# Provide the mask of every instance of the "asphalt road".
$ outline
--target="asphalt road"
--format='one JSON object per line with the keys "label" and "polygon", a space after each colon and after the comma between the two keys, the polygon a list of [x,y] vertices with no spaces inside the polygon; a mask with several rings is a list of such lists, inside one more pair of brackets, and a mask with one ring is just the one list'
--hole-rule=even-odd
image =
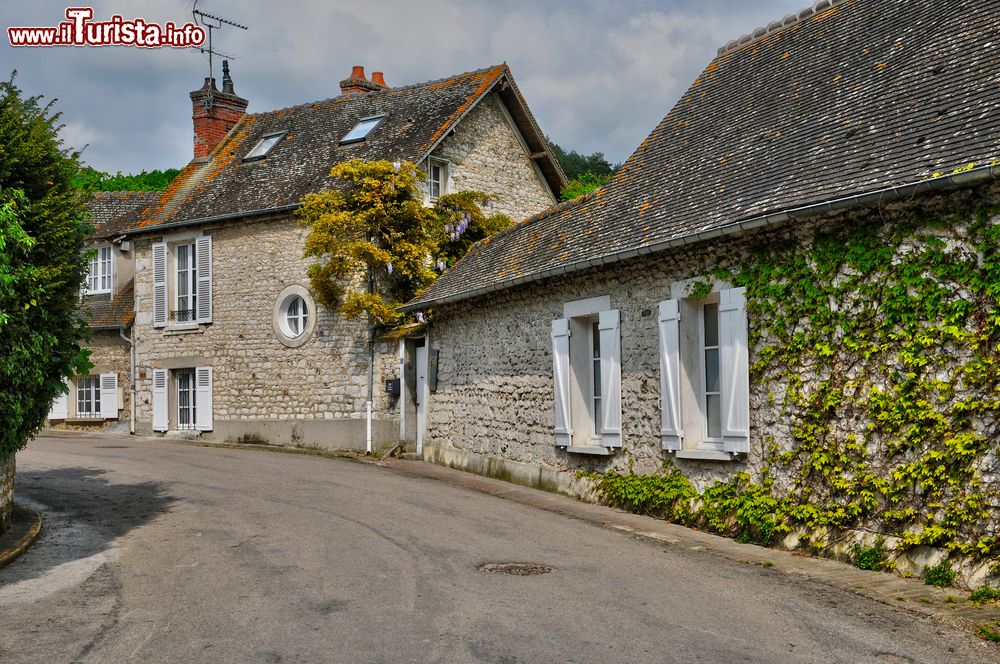
{"label": "asphalt road", "polygon": [[[381,467],[346,460],[194,446],[118,436],[74,438],[42,436],[18,456],[18,497],[46,512],[45,534],[27,554],[0,572],[0,662],[498,662],[999,662],[998,649],[942,624],[774,570],[729,562],[707,553],[646,541],[548,512]],[[537,562],[555,569],[533,577],[480,572],[483,562]]]}

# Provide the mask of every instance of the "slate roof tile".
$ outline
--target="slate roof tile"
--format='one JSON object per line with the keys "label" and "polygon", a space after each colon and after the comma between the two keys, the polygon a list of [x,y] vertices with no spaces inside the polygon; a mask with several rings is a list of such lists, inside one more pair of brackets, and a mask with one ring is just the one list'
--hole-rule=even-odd
{"label": "slate roof tile", "polygon": [[[501,96],[533,151],[549,152],[539,163],[551,187],[558,192],[566,180],[514,83],[508,67],[504,64],[425,83],[389,88],[365,94],[346,95],[268,112],[246,115],[210,155],[207,161],[189,163],[160,197],[159,202],[134,222],[130,230],[138,231],[172,223],[265,210],[298,203],[306,194],[333,188],[339,184],[328,173],[334,164],[351,159],[395,159],[419,162],[437,145],[477,102],[494,89]],[[386,113],[386,119],[362,141],[341,146],[340,140],[361,119]],[[242,161],[264,135],[280,131],[288,132],[263,160]]]}
{"label": "slate roof tile", "polygon": [[809,204],[913,182],[969,164],[989,165],[1000,153],[1000,0],[899,2],[895,0],[841,0],[820,11],[808,10],[755,38],[737,40],[723,49],[602,190],[572,203],[558,205],[479,245],[406,307],[411,310],[509,285],[583,261],[601,261],[642,247],[724,229],[740,221]]}
{"label": "slate roof tile", "polygon": [[84,316],[92,330],[103,330],[118,329],[131,326],[135,318],[134,305],[134,280],[130,280],[126,286],[112,296],[111,294],[93,295],[85,296],[82,309]]}

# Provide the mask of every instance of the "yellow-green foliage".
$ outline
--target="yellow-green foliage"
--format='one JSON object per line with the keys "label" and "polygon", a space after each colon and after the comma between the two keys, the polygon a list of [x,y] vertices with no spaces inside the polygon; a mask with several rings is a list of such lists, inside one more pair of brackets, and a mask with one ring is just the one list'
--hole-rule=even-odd
{"label": "yellow-green foliage", "polygon": [[311,228],[305,244],[305,256],[317,259],[308,272],[314,291],[324,305],[350,318],[368,315],[375,323],[385,325],[401,322],[402,317],[395,309],[432,283],[438,274],[464,255],[475,242],[509,226],[510,219],[500,214],[487,215],[482,210],[491,198],[480,192],[464,192],[443,196],[431,207],[425,207],[416,182],[425,175],[409,162],[351,160],[334,166],[330,175],[344,181],[343,188],[306,196],[298,213],[302,222]]}
{"label": "yellow-green foliage", "polygon": [[[771,542],[779,534],[796,531],[817,544],[852,527],[878,530],[901,538],[897,551],[926,544],[971,557],[995,557],[1000,551],[993,505],[999,499],[997,478],[985,479],[981,471],[999,472],[994,455],[1000,431],[1000,225],[994,222],[998,209],[959,213],[952,218],[832,232],[805,244],[769,245],[733,269],[705,269],[706,274],[746,287],[751,325],[751,381],[771,402],[785,430],[756,433],[763,455],[758,477],[742,474],[710,486],[687,504],[660,511],[684,516],[679,520],[749,540]],[[627,507],[649,504],[633,497],[652,495],[664,481],[677,485],[678,470],[663,475],[623,476],[608,472],[599,487],[606,500]],[[675,489],[679,501],[688,494]]]}

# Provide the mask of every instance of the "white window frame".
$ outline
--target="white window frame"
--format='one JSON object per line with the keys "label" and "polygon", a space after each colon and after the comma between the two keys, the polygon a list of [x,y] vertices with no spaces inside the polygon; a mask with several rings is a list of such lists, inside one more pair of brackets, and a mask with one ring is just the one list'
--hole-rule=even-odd
{"label": "white window frame", "polygon": [[[197,431],[197,372],[195,368],[179,369],[174,371],[174,394],[176,402],[175,409],[175,428],[179,431]],[[181,417],[182,406],[181,401],[182,384],[181,376],[189,377],[188,384],[185,390],[188,394],[188,422],[182,424]]]}
{"label": "white window frame", "polygon": [[[433,158],[428,158],[427,175],[427,192],[429,202],[436,202],[439,198],[448,194],[449,165],[449,161]],[[433,176],[433,171],[436,166],[438,169],[438,178],[436,181]],[[436,184],[438,188],[438,193],[434,195],[434,185]]]}
{"label": "white window frame", "polygon": [[[282,327],[282,331],[291,339],[296,339],[306,333],[308,329],[310,314],[310,310],[309,303],[300,294],[293,294],[285,300],[282,306],[282,310],[280,316],[280,323]],[[297,315],[292,315],[292,306],[296,303],[300,303],[299,311]],[[293,321],[296,321],[297,328],[293,325]]]}
{"label": "white window frame", "polygon": [[[700,302],[698,309],[699,313],[698,326],[699,361],[700,367],[699,403],[701,415],[702,431],[702,440],[698,448],[719,450],[723,449],[722,426],[722,412],[721,401],[722,397],[721,354],[721,342],[719,326],[721,322],[718,309],[719,301],[719,292],[714,292]],[[716,305],[717,327],[716,331],[717,337],[714,348],[719,356],[718,392],[710,393],[718,397],[720,402],[719,420],[719,436],[711,436],[709,431],[708,392],[708,365],[706,353],[709,348],[706,343],[706,326],[705,307],[708,303]]]}
{"label": "white window frame", "polygon": [[86,295],[109,293],[113,292],[114,280],[114,253],[112,245],[100,245],[95,247],[96,253],[89,261],[86,284],[84,290]]}
{"label": "white window frame", "polygon": [[600,343],[599,321],[597,316],[593,316],[587,321],[589,334],[588,345],[590,352],[589,360],[590,376],[588,385],[589,389],[589,397],[588,402],[592,433],[591,438],[595,444],[599,442],[601,433],[602,401],[600,386],[600,378],[602,357]]}
{"label": "white window frame", "polygon": [[[76,408],[75,417],[82,419],[99,419],[103,418],[101,406],[101,379],[100,375],[90,375],[88,376],[81,376],[76,379],[74,388],[76,395]],[[89,409],[82,408],[81,405],[89,404]],[[86,395],[82,400],[81,395]]]}
{"label": "white window frame", "polygon": [[[197,323],[197,293],[198,289],[197,250],[195,241],[186,241],[173,245],[171,253],[173,259],[174,293],[174,305],[170,317],[173,322],[180,325],[188,325]],[[182,272],[180,258],[180,251],[183,247],[187,253],[187,268],[183,270],[184,276],[183,280],[187,288],[187,295],[181,295]],[[177,316],[182,311],[186,311],[190,314],[186,318],[180,321]],[[182,296],[188,305],[182,308],[181,301]]]}

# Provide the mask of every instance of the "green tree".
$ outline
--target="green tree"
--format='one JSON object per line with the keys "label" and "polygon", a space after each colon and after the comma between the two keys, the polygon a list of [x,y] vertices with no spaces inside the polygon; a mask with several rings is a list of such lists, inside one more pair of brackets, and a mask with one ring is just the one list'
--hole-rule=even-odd
{"label": "green tree", "polygon": [[596,152],[589,155],[584,155],[574,150],[567,151],[551,140],[547,139],[559,163],[569,180],[567,187],[560,193],[560,200],[567,201],[581,196],[607,184],[617,169],[617,165],[609,163],[602,152]]}
{"label": "green tree", "polygon": [[59,138],[59,114],[51,112],[51,103],[43,104],[40,97],[24,97],[12,78],[0,84],[0,422],[0,467],[43,426],[52,401],[63,388],[64,380],[90,367],[81,345],[87,328],[78,313],[79,293],[87,265],[82,245],[90,229],[84,195],[70,183],[79,169],[77,153],[66,153]]}
{"label": "green tree", "polygon": [[120,191],[164,191],[179,173],[179,169],[174,169],[143,171],[138,174],[123,174],[119,172],[113,175],[109,173],[97,170],[89,166],[84,166],[73,179],[73,184],[84,191],[93,192]]}
{"label": "green tree", "polygon": [[344,181],[344,188],[307,195],[298,213],[302,222],[311,228],[305,243],[305,257],[317,259],[308,272],[319,302],[351,319],[367,314],[374,323],[386,326],[404,320],[396,309],[432,283],[437,275],[467,253],[473,243],[510,226],[511,220],[503,214],[486,214],[483,209],[491,198],[486,194],[468,191],[443,196],[431,207],[425,207],[417,183],[424,175],[410,162],[352,160],[336,165],[330,175]]}

